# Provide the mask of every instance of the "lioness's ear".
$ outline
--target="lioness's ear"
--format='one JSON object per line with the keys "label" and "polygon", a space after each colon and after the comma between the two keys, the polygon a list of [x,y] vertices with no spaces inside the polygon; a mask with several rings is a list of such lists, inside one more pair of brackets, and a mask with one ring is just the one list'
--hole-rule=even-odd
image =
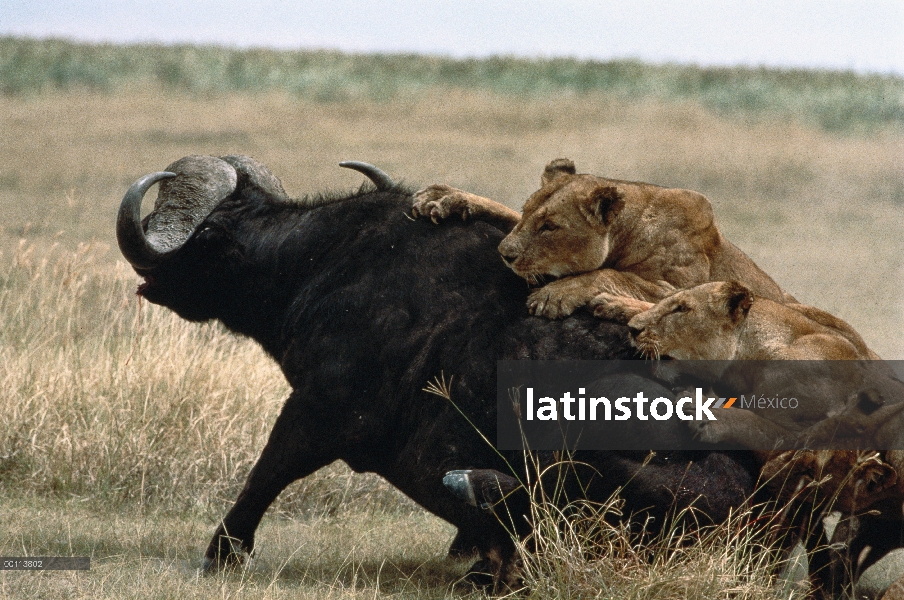
{"label": "lioness's ear", "polygon": [[856,405],[859,411],[867,415],[871,415],[885,404],[885,400],[881,393],[876,388],[869,388],[865,390],[860,390],[857,395],[857,401]]}
{"label": "lioness's ear", "polygon": [[736,321],[746,317],[748,312],[753,304],[754,298],[750,290],[738,282],[733,281],[727,283],[723,290],[727,310],[732,319]]}
{"label": "lioness's ear", "polygon": [[577,172],[573,161],[566,158],[557,158],[547,164],[541,177],[541,187],[547,185],[560,177],[567,175],[573,175]]}
{"label": "lioness's ear", "polygon": [[611,186],[600,186],[592,192],[589,207],[591,214],[603,224],[608,226],[624,205],[623,194],[617,187]]}
{"label": "lioness's ear", "polygon": [[873,494],[877,494],[891,487],[897,483],[897,473],[893,467],[883,462],[875,461],[870,461],[859,468],[856,475],[858,482],[863,484],[868,495]]}

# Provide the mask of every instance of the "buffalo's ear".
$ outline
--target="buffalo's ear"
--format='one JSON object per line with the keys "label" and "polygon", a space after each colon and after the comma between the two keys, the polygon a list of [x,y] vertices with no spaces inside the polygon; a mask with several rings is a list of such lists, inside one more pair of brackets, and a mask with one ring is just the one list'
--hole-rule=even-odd
{"label": "buffalo's ear", "polygon": [[541,177],[541,187],[548,185],[560,177],[576,174],[576,168],[573,162],[566,158],[557,158],[547,164]]}
{"label": "buffalo's ear", "polygon": [[754,301],[754,296],[750,290],[738,282],[733,281],[727,283],[723,289],[723,296],[725,300],[725,305],[728,313],[735,322],[746,317]]}
{"label": "buffalo's ear", "polygon": [[608,226],[621,210],[624,205],[624,195],[617,187],[611,186],[599,186],[592,192],[590,202],[590,210],[592,215],[601,223]]}

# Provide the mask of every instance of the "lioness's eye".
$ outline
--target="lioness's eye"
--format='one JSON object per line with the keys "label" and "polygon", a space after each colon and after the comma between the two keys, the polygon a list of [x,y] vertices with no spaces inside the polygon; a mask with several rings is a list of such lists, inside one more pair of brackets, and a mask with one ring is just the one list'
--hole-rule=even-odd
{"label": "lioness's eye", "polygon": [[682,304],[678,304],[673,308],[672,312],[675,313],[680,313],[687,312],[689,309],[687,305]]}
{"label": "lioness's eye", "polygon": [[548,222],[544,222],[537,230],[541,233],[547,231],[555,231],[559,227],[552,223]]}

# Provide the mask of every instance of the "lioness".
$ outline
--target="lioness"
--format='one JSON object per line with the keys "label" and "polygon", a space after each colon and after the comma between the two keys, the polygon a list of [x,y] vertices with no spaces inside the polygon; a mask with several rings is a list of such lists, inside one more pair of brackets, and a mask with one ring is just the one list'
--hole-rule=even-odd
{"label": "lioness", "polygon": [[722,236],[714,222],[713,208],[705,196],[693,191],[661,187],[652,184],[608,179],[587,174],[577,174],[573,161],[558,158],[547,165],[541,177],[541,188],[528,198],[521,214],[494,201],[443,185],[432,185],[416,193],[412,211],[415,216],[429,217],[435,221],[453,216],[488,221],[509,233],[498,248],[505,262],[519,275],[536,284],[547,276],[560,278],[531,293],[527,303],[532,314],[554,318],[565,317],[603,292],[618,296],[655,302],[678,290],[709,281],[737,279],[759,295],[777,302],[794,301],[751,259]]}
{"label": "lioness", "polygon": [[[837,363],[826,364],[826,374],[806,383],[813,398],[820,398],[819,406],[802,407],[796,411],[774,411],[769,420],[750,410],[722,411],[718,420],[693,423],[700,440],[715,443],[731,441],[754,449],[785,447],[817,446],[831,439],[838,440],[849,438],[861,448],[870,446],[870,435],[904,409],[904,387],[883,363],[872,362],[876,356],[852,329],[842,330],[824,325],[796,308],[756,296],[746,287],[736,282],[711,282],[680,291],[654,305],[634,301],[620,305],[616,298],[604,306],[623,317],[633,315],[627,323],[635,345],[646,356],[666,355],[681,360],[733,361],[782,359],[821,361],[852,361],[843,368]],[[760,372],[769,380],[755,382],[758,388],[776,393],[800,387],[798,370],[778,369]],[[726,363],[722,381],[730,381],[733,367],[741,375],[741,363]]]}
{"label": "lioness", "polygon": [[[624,302],[614,296],[601,306],[605,316],[626,320],[635,346],[647,357],[666,355],[679,360],[728,361],[771,360],[852,361],[871,361],[877,357],[854,330],[831,327],[807,316],[821,311],[809,306],[807,311],[754,295],[748,287],[736,282],[710,282],[677,292],[654,305],[634,300]],[[899,398],[902,389],[894,377],[867,370],[863,363],[854,362],[844,369],[836,365],[809,387],[814,391],[818,389],[825,399],[821,406],[808,412],[794,411],[797,420],[783,425],[797,425],[802,417],[812,424],[823,421],[828,416],[846,415],[847,423],[854,436],[867,424],[857,421],[863,411],[849,410],[852,405],[869,406],[870,424],[876,424],[874,411],[885,404],[884,394]],[[706,423],[699,433],[705,441],[716,442],[728,439],[728,431],[745,432],[763,444],[763,440],[788,440],[787,433],[773,420],[767,420],[749,411],[731,410],[716,421]],[[796,373],[778,368],[774,373],[792,380],[760,382],[773,393],[797,386]],[[867,387],[858,387],[861,381],[887,380],[890,387],[879,392]],[[748,419],[732,427],[732,420]],[[885,366],[875,362],[876,370]]]}
{"label": "lioness", "polygon": [[[775,359],[852,360],[848,369],[831,362],[829,376],[808,383],[820,406],[800,407],[800,411],[755,411],[740,409],[720,410],[718,420],[690,423],[698,438],[705,442],[738,444],[751,449],[760,461],[762,481],[775,499],[788,506],[788,519],[812,517],[826,510],[839,510],[846,514],[859,513],[878,504],[904,500],[904,486],[899,471],[904,465],[900,452],[878,453],[846,450],[770,450],[774,448],[811,448],[828,445],[855,448],[882,447],[876,440],[881,427],[900,422],[904,406],[901,382],[891,373],[885,376],[885,365],[869,360],[877,358],[855,331],[844,323],[833,327],[834,318],[814,308],[783,304],[753,295],[749,289],[736,282],[711,282],[678,292],[654,305],[634,300],[626,303],[613,298],[599,306],[627,322],[636,346],[647,356],[668,355],[677,359],[726,360],[770,360]],[[756,382],[753,388],[781,392],[783,382]],[[857,369],[868,369],[868,375],[860,380]]]}
{"label": "lioness", "polygon": [[667,355],[682,360],[762,360],[785,359],[814,360],[869,360],[878,358],[855,331],[842,321],[816,308],[794,303],[787,305],[755,293],[751,288],[735,281],[719,281],[701,284],[675,293],[655,304],[633,300],[625,302],[611,295],[595,312],[627,322],[636,346],[647,356]]}

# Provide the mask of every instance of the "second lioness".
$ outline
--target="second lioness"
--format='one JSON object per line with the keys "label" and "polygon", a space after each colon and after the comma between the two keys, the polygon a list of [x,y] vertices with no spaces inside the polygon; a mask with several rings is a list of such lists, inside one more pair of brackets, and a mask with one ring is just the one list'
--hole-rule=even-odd
{"label": "second lioness", "polygon": [[547,276],[560,278],[531,293],[527,304],[533,314],[553,318],[565,317],[603,292],[654,303],[678,290],[709,281],[739,280],[759,296],[782,302],[794,301],[744,253],[724,238],[715,224],[712,206],[705,196],[693,191],[578,174],[572,161],[558,158],[547,165],[541,177],[541,188],[527,199],[521,214],[496,202],[444,185],[433,185],[414,194],[413,215],[429,217],[435,221],[453,216],[488,221],[509,233],[498,247],[504,261],[520,276],[535,284]]}

